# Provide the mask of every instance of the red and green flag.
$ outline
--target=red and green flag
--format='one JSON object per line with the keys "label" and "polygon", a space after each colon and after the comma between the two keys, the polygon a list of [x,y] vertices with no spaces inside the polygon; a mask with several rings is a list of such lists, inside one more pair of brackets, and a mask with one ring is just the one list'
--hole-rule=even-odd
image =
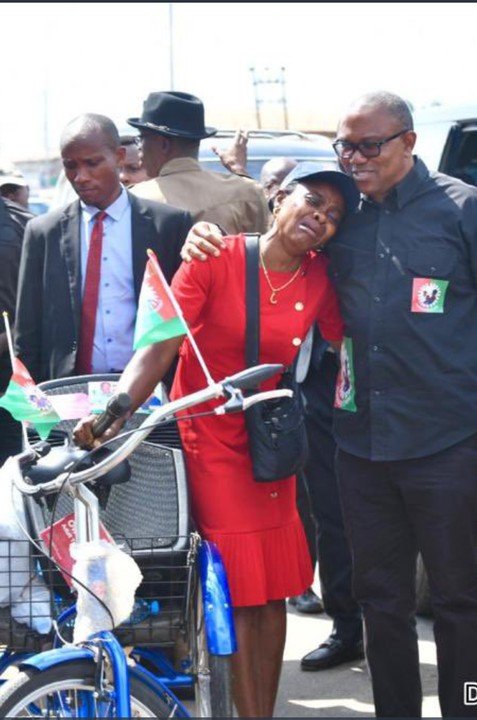
{"label": "red and green flag", "polygon": [[149,259],[147,262],[139,299],[137,316],[134,337],[134,350],[181,335],[187,334],[187,328],[179,307],[173,296],[172,292],[165,279],[154,251],[148,250]]}
{"label": "red and green flag", "polygon": [[337,377],[334,403],[334,407],[343,410],[356,413],[357,409],[355,398],[355,380],[353,350],[353,340],[348,337],[344,337],[341,345],[340,360],[340,369]]}
{"label": "red and green flag", "polygon": [[13,358],[13,373],[5,393],[0,399],[0,407],[5,408],[17,421],[27,421],[34,426],[42,440],[48,436],[51,430],[61,419],[45,393],[37,387],[25,366],[18,358]]}

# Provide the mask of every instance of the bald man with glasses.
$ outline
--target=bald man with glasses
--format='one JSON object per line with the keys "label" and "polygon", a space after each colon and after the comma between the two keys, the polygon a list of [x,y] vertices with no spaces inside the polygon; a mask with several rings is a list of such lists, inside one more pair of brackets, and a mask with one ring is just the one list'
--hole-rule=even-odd
{"label": "bald man with glasses", "polygon": [[377,715],[385,717],[420,717],[422,697],[415,619],[415,587],[416,557],[419,550],[427,570],[435,618],[440,704],[443,717],[477,716],[476,705],[466,705],[464,684],[477,678],[477,354],[477,190],[456,179],[429,171],[413,153],[415,139],[411,114],[404,100],[385,92],[360,97],[341,121],[334,147],[344,170],[352,175],[363,196],[359,210],[330,245],[330,272],[338,292],[346,329],[342,352],[342,373],[336,388],[334,433],[338,447],[337,470],[345,524],[352,550],[355,597],[363,608],[367,656],[370,667]]}

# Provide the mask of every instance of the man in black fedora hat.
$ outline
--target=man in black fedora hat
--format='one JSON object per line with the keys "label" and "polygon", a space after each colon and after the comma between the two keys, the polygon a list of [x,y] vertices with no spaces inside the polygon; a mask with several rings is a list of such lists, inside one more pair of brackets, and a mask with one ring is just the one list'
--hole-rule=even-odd
{"label": "man in black fedora hat", "polygon": [[205,126],[203,104],[200,99],[185,92],[152,92],[145,101],[141,118],[129,118],[128,123],[141,132],[143,164],[151,180],[138,184],[133,191],[137,196],[170,204],[189,211],[195,221],[206,220],[226,227],[231,234],[242,232],[264,232],[268,225],[268,209],[262,189],[251,179],[229,174],[217,173],[204,170],[198,162],[198,156],[200,141],[215,134],[215,128]]}

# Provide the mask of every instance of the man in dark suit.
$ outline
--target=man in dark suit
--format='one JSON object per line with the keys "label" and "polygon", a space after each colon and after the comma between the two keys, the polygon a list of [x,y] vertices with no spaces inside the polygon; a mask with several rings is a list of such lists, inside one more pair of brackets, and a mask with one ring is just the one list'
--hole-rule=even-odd
{"label": "man in dark suit", "polygon": [[[10,324],[14,324],[17,283],[21,250],[25,224],[32,215],[18,205],[0,197],[0,312],[7,312]],[[0,466],[11,455],[20,453],[22,443],[21,424],[16,421],[6,409],[0,407]],[[0,395],[3,395],[8,385],[12,372],[12,366],[8,346],[7,335],[2,322],[0,332]]]}
{"label": "man in dark suit", "polygon": [[68,206],[32,220],[26,231],[20,267],[15,343],[17,353],[37,382],[84,373],[118,372],[124,368],[132,354],[132,341],[138,298],[149,247],[156,252],[167,280],[171,280],[180,263],[180,249],[191,225],[190,214],[163,204],[131,196],[120,184],[119,174],[124,155],[116,127],[108,117],[88,113],[75,119],[66,127],[61,139],[61,152],[65,174],[80,198]]}

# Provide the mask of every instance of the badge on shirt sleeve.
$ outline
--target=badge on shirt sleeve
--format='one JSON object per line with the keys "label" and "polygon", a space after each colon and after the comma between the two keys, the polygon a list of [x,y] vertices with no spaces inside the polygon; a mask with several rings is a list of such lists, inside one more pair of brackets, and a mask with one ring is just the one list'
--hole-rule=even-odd
{"label": "badge on shirt sleeve", "polygon": [[353,412],[357,411],[355,400],[355,386],[353,356],[353,343],[352,338],[344,337],[342,342],[340,354],[340,369],[337,378],[335,394],[334,407],[345,411]]}
{"label": "badge on shirt sleeve", "polygon": [[413,278],[411,311],[423,313],[443,313],[445,297],[449,282],[445,280],[438,280],[431,278]]}

